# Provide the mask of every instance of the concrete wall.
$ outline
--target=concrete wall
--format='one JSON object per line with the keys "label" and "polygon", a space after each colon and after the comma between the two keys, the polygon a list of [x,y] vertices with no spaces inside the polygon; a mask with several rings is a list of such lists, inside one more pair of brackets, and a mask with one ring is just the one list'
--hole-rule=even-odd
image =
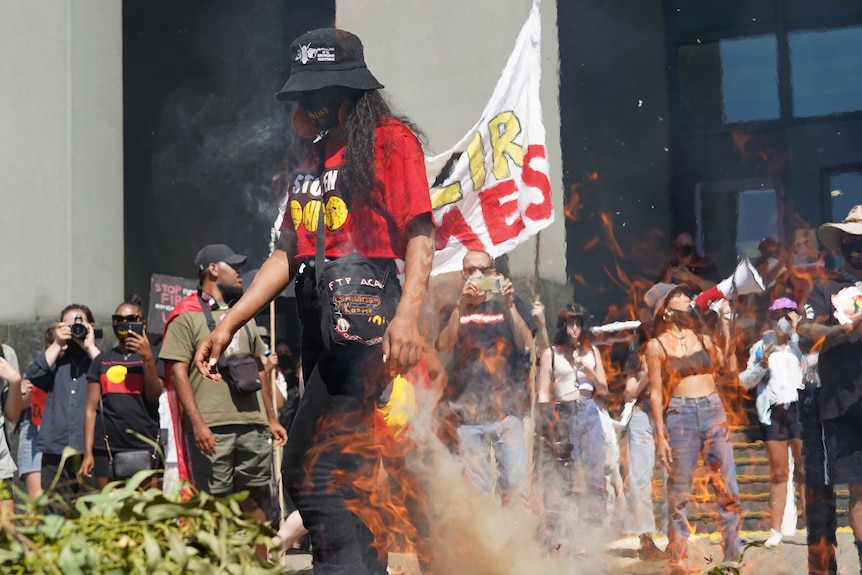
{"label": "concrete wall", "polygon": [[[345,0],[337,3],[336,25],[357,34],[363,41],[368,66],[383,84],[396,109],[412,118],[428,137],[428,153],[443,152],[460,139],[478,120],[498,80],[531,7],[531,0],[410,0]],[[541,233],[541,278],[565,283],[565,233],[562,214],[563,197],[559,130],[557,25],[555,2],[547,0],[542,5],[542,99],[553,194],[557,218],[551,227]],[[536,244],[532,240],[509,254],[512,276],[529,276],[533,274]]]}
{"label": "concrete wall", "polygon": [[32,1],[0,0],[0,170],[0,244],[3,250],[2,287],[0,291],[0,335],[16,348],[17,326],[38,325],[55,320],[63,307],[73,301],[90,306],[103,323],[123,296],[122,8],[121,3],[101,0]]}

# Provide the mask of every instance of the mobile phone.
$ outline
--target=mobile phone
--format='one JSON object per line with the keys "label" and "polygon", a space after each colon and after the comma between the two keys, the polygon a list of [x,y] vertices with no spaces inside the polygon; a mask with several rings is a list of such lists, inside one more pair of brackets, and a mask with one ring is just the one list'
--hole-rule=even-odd
{"label": "mobile phone", "polygon": [[504,279],[502,275],[492,275],[490,276],[484,276],[471,279],[471,280],[480,290],[488,292],[502,292]]}
{"label": "mobile phone", "polygon": [[777,344],[777,336],[775,331],[770,330],[763,333],[762,339],[764,347],[773,346]]}
{"label": "mobile phone", "polygon": [[143,322],[129,322],[129,331],[132,331],[142,336],[144,335]]}

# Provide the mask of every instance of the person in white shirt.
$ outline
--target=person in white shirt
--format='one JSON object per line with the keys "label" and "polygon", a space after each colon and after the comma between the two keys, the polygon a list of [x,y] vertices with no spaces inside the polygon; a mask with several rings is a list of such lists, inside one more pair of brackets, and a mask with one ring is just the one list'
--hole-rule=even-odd
{"label": "person in white shirt", "polygon": [[[764,546],[771,549],[781,543],[782,537],[781,527],[787,498],[789,474],[789,446],[793,459],[794,482],[803,486],[802,435],[798,404],[799,391],[804,388],[807,365],[806,357],[799,349],[795,328],[800,316],[795,302],[788,298],[777,298],[769,308],[770,329],[751,347],[747,367],[739,376],[740,384],[748,389],[759,388],[757,401],[759,418],[765,429],[765,444],[770,467],[770,493],[771,533]],[[800,508],[805,509],[804,490],[800,490]]]}

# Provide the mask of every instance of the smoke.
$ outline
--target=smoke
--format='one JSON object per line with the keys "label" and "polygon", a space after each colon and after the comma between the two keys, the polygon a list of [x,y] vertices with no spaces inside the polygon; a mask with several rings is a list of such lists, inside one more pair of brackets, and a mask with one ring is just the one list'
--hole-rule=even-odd
{"label": "smoke", "polygon": [[[461,456],[453,453],[439,438],[436,428],[440,424],[432,415],[437,396],[417,389],[418,414],[411,421],[411,439],[417,447],[408,454],[409,466],[418,477],[427,499],[431,535],[432,571],[442,573],[466,573],[496,575],[532,573],[612,573],[613,566],[602,543],[611,539],[603,526],[591,526],[581,513],[578,497],[572,492],[566,475],[557,464],[544,458],[543,469],[534,470],[528,502],[504,504],[499,495],[477,491],[473,486]],[[488,465],[493,465],[492,452],[489,448]]]}
{"label": "smoke", "polygon": [[[276,216],[280,190],[274,188],[282,155],[294,136],[289,123],[291,105],[275,101],[274,94],[286,78],[284,20],[278,3],[256,0],[250,3],[215,2],[207,5],[198,13],[193,24],[184,33],[184,40],[192,45],[186,55],[195,73],[183,78],[165,98],[154,135],[159,141],[151,160],[152,194],[157,202],[167,208],[168,217],[182,218],[186,227],[192,218],[196,244],[224,240],[236,249],[263,252]],[[252,229],[259,237],[251,237]]]}

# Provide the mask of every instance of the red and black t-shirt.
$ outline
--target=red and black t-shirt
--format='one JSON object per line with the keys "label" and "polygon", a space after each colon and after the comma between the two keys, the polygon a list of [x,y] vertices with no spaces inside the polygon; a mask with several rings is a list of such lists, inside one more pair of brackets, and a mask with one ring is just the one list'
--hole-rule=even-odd
{"label": "red and black t-shirt", "polygon": [[[136,449],[148,449],[152,447],[126,431],[130,429],[152,439],[158,439],[159,426],[158,403],[152,404],[147,401],[144,391],[144,374],[143,359],[137,354],[123,355],[117,347],[102,353],[93,360],[87,375],[90,385],[100,385],[104,414],[97,412],[95,424],[94,451],[106,453],[105,438],[105,426],[112,451],[124,451]],[[164,370],[162,361],[157,361],[157,370],[160,377],[164,377]]]}
{"label": "red and black t-shirt", "polygon": [[[379,126],[375,132],[375,173],[382,185],[383,192],[375,191],[373,202],[362,196],[346,198],[339,182],[339,175],[345,149],[344,142],[324,140],[324,144],[317,144],[294,174],[289,186],[286,211],[281,230],[279,245],[290,253],[295,242],[295,257],[300,258],[313,258],[321,203],[323,202],[326,227],[326,257],[342,257],[355,251],[369,258],[404,259],[407,240],[406,232],[407,224],[417,216],[432,212],[423,154],[419,141],[410,129],[402,123],[392,120]],[[317,178],[322,145],[326,145],[323,177]]]}
{"label": "red and black t-shirt", "polygon": [[[448,388],[451,402],[458,404],[456,412],[462,423],[471,424],[486,423],[501,420],[509,415],[521,416],[528,405],[527,384],[529,357],[517,349],[513,331],[508,314],[499,297],[494,297],[460,316],[457,341],[454,347]],[[529,311],[523,301],[516,297],[515,302],[516,309],[531,331],[535,331],[535,326]],[[441,311],[441,331],[452,319],[453,306],[445,306]]]}

